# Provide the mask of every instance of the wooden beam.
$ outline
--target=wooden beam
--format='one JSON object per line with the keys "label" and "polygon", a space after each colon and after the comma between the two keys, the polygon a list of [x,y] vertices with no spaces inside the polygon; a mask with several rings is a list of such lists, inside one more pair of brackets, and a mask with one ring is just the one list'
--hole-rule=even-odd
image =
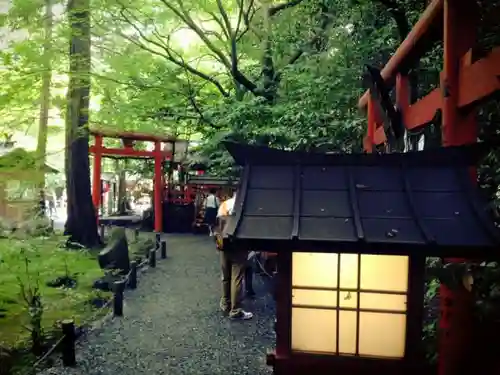
{"label": "wooden beam", "polygon": [[139,141],[161,142],[165,142],[186,141],[173,136],[164,136],[148,134],[143,133],[125,132],[117,132],[94,129],[89,130],[91,136],[100,136],[108,138],[123,139]]}
{"label": "wooden beam", "polygon": [[[500,91],[500,53],[500,47],[497,47],[486,57],[470,65],[463,66],[460,71],[460,77],[458,105],[458,109],[464,109],[480,102],[486,100],[496,93]],[[427,125],[434,119],[438,110],[442,109],[443,104],[441,88],[436,88],[427,95],[408,107],[403,114],[403,119],[406,129],[411,130]],[[385,136],[382,128],[377,127],[373,139],[373,144],[378,145],[385,142]]]}
{"label": "wooden beam", "polygon": [[[419,56],[415,56],[415,51],[416,45],[421,43],[430,36],[433,26],[435,26],[442,22],[444,4],[444,0],[433,0],[426,9],[419,20],[396,51],[395,53],[387,63],[381,72],[382,78],[386,81],[390,81],[394,79],[401,68],[411,60],[418,60]],[[358,108],[363,109],[366,107],[369,95],[367,90],[358,102]]]}
{"label": "wooden beam", "polygon": [[[101,147],[99,152],[103,157],[110,156],[120,156],[126,158],[128,157],[133,158],[154,158],[156,154],[156,151],[137,150],[128,148],[113,148]],[[171,152],[167,151],[162,151],[162,153],[167,160],[171,157]],[[96,147],[93,145],[89,147],[89,153],[96,153]]]}

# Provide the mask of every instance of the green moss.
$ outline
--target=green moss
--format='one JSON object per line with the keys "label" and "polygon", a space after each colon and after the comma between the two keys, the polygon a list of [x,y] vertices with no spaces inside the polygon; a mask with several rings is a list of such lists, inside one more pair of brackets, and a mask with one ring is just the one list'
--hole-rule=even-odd
{"label": "green moss", "polygon": [[132,231],[127,231],[127,237],[129,245],[129,252],[131,260],[137,260],[142,259],[148,256],[150,250],[155,246],[155,237],[153,233],[140,232],[136,239]]}
{"label": "green moss", "polygon": [[[0,239],[0,346],[16,349],[27,345],[29,338],[29,332],[26,326],[30,320],[26,304],[21,295],[21,283],[27,286],[39,285],[43,308],[43,327],[46,333],[50,333],[55,327],[58,321],[65,319],[74,319],[78,325],[86,320],[94,311],[89,301],[99,296],[99,292],[92,288],[94,281],[104,275],[97,262],[95,256],[87,251],[66,250],[60,246],[64,241],[63,237],[55,235],[49,238],[38,237],[21,240],[17,239]],[[73,277],[77,283],[76,287],[71,289],[48,287],[46,283],[65,276]]]}

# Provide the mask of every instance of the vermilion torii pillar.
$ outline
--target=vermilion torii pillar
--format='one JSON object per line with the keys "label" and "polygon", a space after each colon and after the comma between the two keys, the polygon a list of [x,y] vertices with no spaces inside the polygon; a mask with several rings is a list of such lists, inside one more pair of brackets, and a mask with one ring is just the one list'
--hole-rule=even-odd
{"label": "vermilion torii pillar", "polygon": [[163,189],[163,179],[162,166],[163,156],[161,148],[161,142],[155,142],[154,157],[154,227],[156,232],[162,232],[162,227],[163,223],[162,219],[163,213],[163,201],[162,197]]}
{"label": "vermilion torii pillar", "polygon": [[102,159],[102,155],[103,137],[100,135],[96,135],[95,138],[93,153],[94,155],[93,172],[92,189],[92,198],[94,206],[95,207],[97,216],[99,208],[101,196],[101,185],[100,181],[101,179]]}
{"label": "vermilion torii pillar", "polygon": [[[400,112],[403,125],[408,130],[416,130],[437,121],[441,112],[442,146],[457,146],[476,142],[478,132],[474,109],[481,103],[500,91],[500,47],[496,47],[487,56],[473,61],[472,50],[476,41],[479,22],[479,11],[476,1],[470,0],[455,1],[451,0],[432,0],[422,16],[382,70],[381,75],[387,86],[396,88],[396,106]],[[451,290],[443,284],[440,290],[441,307],[438,370],[438,375],[455,375],[477,370],[471,358],[476,346],[473,341],[474,335],[474,302],[472,294],[465,289]],[[443,68],[440,86],[415,102],[410,102],[408,77],[407,73],[421,57],[438,41],[443,42]],[[386,140],[380,110],[367,91],[358,104],[359,108],[367,111],[368,125],[364,145],[365,151],[372,152],[375,146],[384,144]],[[465,260],[452,258],[445,261],[452,263],[459,263]],[[473,180],[477,179],[476,171],[472,171]]]}
{"label": "vermilion torii pillar", "polygon": [[[92,197],[93,203],[98,213],[101,196],[101,166],[103,157],[128,158],[144,159],[147,158],[154,159],[154,217],[155,215],[154,228],[155,232],[163,232],[163,193],[164,181],[162,167],[163,160],[172,160],[174,163],[172,151],[162,151],[162,143],[186,142],[175,137],[165,136],[155,136],[147,134],[124,132],[108,132],[97,130],[91,130],[90,133],[95,139],[94,144],[89,147],[89,152],[94,155]],[[120,139],[124,141],[125,147],[115,148],[108,148],[103,145],[103,138],[109,138]],[[134,149],[134,141],[154,142],[154,151]]]}

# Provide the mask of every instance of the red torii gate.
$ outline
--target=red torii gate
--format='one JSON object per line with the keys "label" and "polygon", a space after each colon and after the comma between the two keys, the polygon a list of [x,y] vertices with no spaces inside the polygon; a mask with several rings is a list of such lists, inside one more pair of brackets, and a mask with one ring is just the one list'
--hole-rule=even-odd
{"label": "red torii gate", "polygon": [[[94,206],[98,209],[101,197],[100,185],[102,157],[140,158],[154,158],[154,230],[161,233],[163,229],[163,196],[164,178],[162,168],[162,161],[174,159],[171,151],[162,151],[162,143],[176,144],[174,143],[180,139],[170,136],[158,136],[147,134],[127,132],[114,132],[98,130],[90,130],[90,135],[94,136],[94,144],[89,146],[89,153],[94,154],[92,197]],[[103,145],[103,138],[111,138],[123,140],[123,147],[117,148],[110,148]],[[154,150],[151,151],[134,149],[134,145],[136,141],[154,142]],[[170,147],[171,150],[176,148]]]}
{"label": "red torii gate", "polygon": [[[410,130],[423,127],[433,122],[437,113],[441,111],[442,146],[457,146],[476,142],[478,132],[474,107],[500,90],[500,47],[494,48],[486,57],[473,62],[472,49],[475,45],[479,23],[479,10],[475,0],[433,0],[381,72],[382,80],[390,87],[395,86],[396,103],[404,128]],[[452,291],[442,284],[440,293],[441,299],[441,306],[439,350],[439,375],[448,375],[462,373],[467,368],[471,369],[470,352],[474,350],[473,335],[473,301],[471,293],[464,290]],[[433,42],[443,41],[443,68],[440,87],[414,103],[410,103],[410,86],[407,72],[431,47]],[[367,112],[368,128],[363,144],[366,152],[373,152],[375,146],[384,144],[387,140],[383,125],[383,115],[380,107],[368,90],[359,100],[358,107]],[[447,259],[448,262],[461,262],[463,259]]]}

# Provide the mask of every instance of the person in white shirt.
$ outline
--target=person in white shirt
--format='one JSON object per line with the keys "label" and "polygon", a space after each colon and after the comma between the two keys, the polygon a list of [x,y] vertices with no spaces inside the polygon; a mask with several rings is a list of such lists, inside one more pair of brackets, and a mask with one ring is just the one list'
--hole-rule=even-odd
{"label": "person in white shirt", "polygon": [[[234,249],[230,251],[220,251],[222,288],[222,296],[220,302],[220,307],[223,312],[228,313],[231,319],[248,320],[254,316],[251,312],[244,311],[242,307],[243,297],[243,288],[247,263],[248,252]],[[236,195],[225,201],[220,205],[217,216],[219,218],[220,232],[223,233],[225,225],[230,216],[234,214],[234,210]]]}
{"label": "person in white shirt", "polygon": [[220,204],[220,200],[216,196],[216,189],[210,189],[208,197],[204,200],[205,215],[204,220],[209,229],[209,235],[212,236],[214,235],[214,229],[216,225],[217,219],[217,214]]}

